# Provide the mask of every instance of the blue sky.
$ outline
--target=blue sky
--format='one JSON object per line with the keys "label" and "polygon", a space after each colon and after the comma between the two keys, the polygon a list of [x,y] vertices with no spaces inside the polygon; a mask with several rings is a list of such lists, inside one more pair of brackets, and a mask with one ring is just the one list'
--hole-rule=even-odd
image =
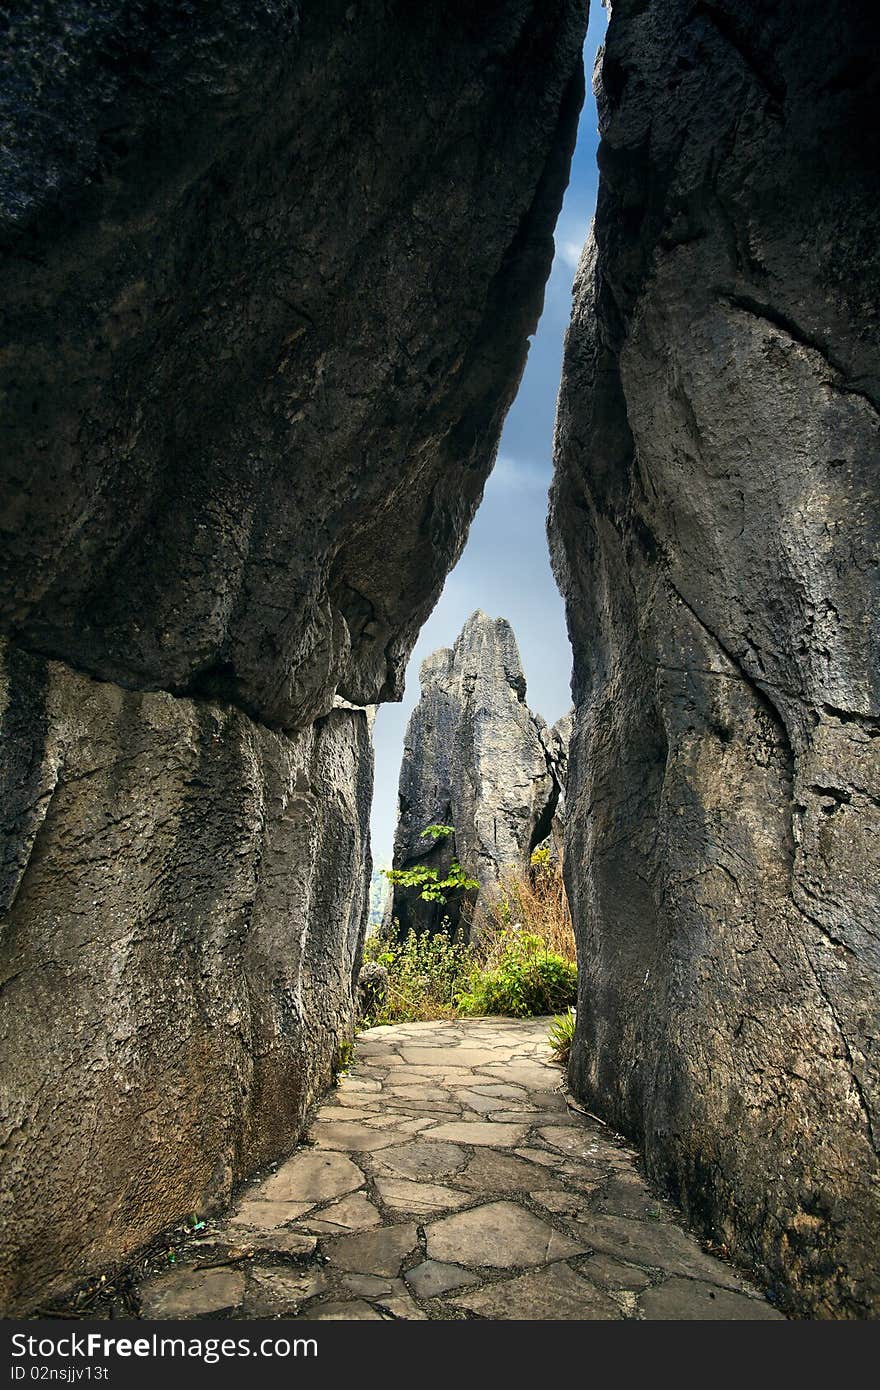
{"label": "blue sky", "polygon": [[418,671],[423,658],[439,647],[452,645],[468,617],[477,608],[510,621],[517,637],[527,682],[529,706],[552,723],[569,708],[571,661],[563,605],[550,570],[545,528],[548,490],[552,471],[552,438],[564,336],[569,319],[572,280],[596,200],[596,109],[589,82],[594,58],[606,30],[607,12],[597,0],[592,0],[590,24],[584,51],[587,90],[568,189],[556,230],[556,253],[545,296],[544,311],[532,342],[519,392],[505,422],[498,457],[460,562],[448,577],[441,598],[421,633],[408,667],[404,702],[383,705],[378,712],[374,736],[376,763],[372,826],[373,856],[377,866],[390,865],[396,819],[398,778],[406,725],[419,694]]}

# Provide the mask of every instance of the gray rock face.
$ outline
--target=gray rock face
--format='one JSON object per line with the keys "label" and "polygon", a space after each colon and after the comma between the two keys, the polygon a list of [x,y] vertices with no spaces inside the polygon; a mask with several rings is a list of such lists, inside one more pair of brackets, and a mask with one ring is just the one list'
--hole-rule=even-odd
{"label": "gray rock face", "polygon": [[[553,861],[561,863],[564,847],[566,812],[566,787],[568,776],[569,752],[574,726],[574,711],[570,710],[549,727],[537,716],[538,722],[542,725],[541,736],[549,755],[550,766],[556,785],[556,800],[553,806],[549,834],[538,845],[549,848]],[[547,829],[545,818],[540,830]]]}
{"label": "gray rock face", "polygon": [[878,11],[856,2],[835,6],[833,36],[823,4],[617,0],[597,74],[602,134],[595,239],[579,270],[559,408],[551,540],[574,643],[576,718],[568,786],[567,877],[581,955],[581,995],[571,1076],[578,1093],[645,1144],[649,1166],[707,1232],[761,1270],[790,1308],[825,1317],[878,1313],[878,848],[880,841],[877,450],[878,426]]}
{"label": "gray rock face", "polygon": [[331,708],[335,692],[358,704],[399,696],[407,654],[464,542],[539,312],[582,94],[580,51],[585,18],[580,0],[494,0],[477,14],[461,0],[381,12],[335,0],[231,0],[186,10],[169,0],[148,7],[64,0],[13,22],[13,69],[0,112],[8,153],[0,184],[6,257],[0,275],[5,315],[0,625],[25,646],[122,685],[229,698],[267,723],[299,728]]}
{"label": "gray rock face", "polygon": [[0,966],[7,1079],[0,1304],[17,1310],[230,1193],[230,1186],[295,1142],[309,1100],[326,1081],[338,1033],[348,1026],[364,916],[371,758],[364,714],[342,706],[398,696],[408,651],[466,537],[540,308],[582,92],[580,0],[374,7],[323,0],[223,0],[208,6],[61,3],[16,9],[6,38],[12,73],[0,90],[4,414],[0,477],[0,630],[5,635]]}
{"label": "gray rock face", "polygon": [[[453,649],[439,649],[421,665],[421,697],[408,724],[399,784],[399,814],[392,865],[399,870],[421,862],[445,874],[453,856],[452,840],[421,839],[421,832],[430,824],[453,825],[455,833],[454,851],[467,874],[481,885],[469,909],[492,900],[506,871],[527,869],[532,849],[553,832],[567,747],[568,716],[552,729],[526,705],[526,683],[513,630],[505,619],[491,619],[478,610],[466,623]],[[461,896],[450,895],[445,904],[424,902],[413,889],[396,886],[390,913],[403,931],[436,931],[445,915],[456,925],[464,904]]]}
{"label": "gray rock face", "polygon": [[349,1028],[365,906],[371,771],[365,715],[337,710],[294,738],[268,731],[234,709],[101,684],[3,644],[0,701],[4,754],[2,773],[3,860],[0,866],[4,986],[0,995],[0,1039],[4,1057],[0,1283],[5,1307],[22,1307],[64,1275],[68,1281],[148,1239],[161,1226],[229,1198],[233,1185],[295,1143],[309,1106],[327,1084],[337,1040]]}

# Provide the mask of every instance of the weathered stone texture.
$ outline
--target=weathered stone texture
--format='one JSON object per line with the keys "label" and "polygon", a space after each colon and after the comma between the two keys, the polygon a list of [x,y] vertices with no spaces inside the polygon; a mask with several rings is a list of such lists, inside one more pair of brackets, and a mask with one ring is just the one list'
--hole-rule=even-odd
{"label": "weathered stone texture", "polygon": [[[781,1320],[781,1315],[734,1268],[702,1250],[693,1234],[682,1229],[668,1203],[650,1191],[635,1166],[636,1155],[592,1118],[573,1112],[559,1088],[560,1069],[550,1060],[545,1020],[495,1018],[382,1026],[360,1036],[354,1077],[346,1075],[315,1115],[309,1147],[290,1159],[276,1173],[247,1189],[234,1217],[178,1248],[179,1263],[144,1280],[135,1271],[142,1315],[167,1319],[218,1316],[356,1317],[365,1303],[394,1317],[456,1319],[463,1313],[499,1320],[583,1321],[631,1318]],[[473,1091],[462,1089],[454,1074],[467,1075],[480,1092],[519,1094],[527,1145],[512,1155],[505,1114],[510,1099],[495,1093],[489,1112],[471,1110]],[[462,1132],[461,1144],[444,1143],[437,1108],[438,1091]],[[433,1066],[406,1060],[414,1041],[418,1052],[436,1058]],[[342,1126],[338,1119],[356,1105],[362,1123]],[[235,1255],[234,1266],[204,1268]],[[314,1261],[307,1268],[290,1268],[292,1259]],[[349,1142],[339,1143],[342,1128],[352,1131]],[[519,1084],[524,1065],[532,1076]],[[518,1078],[515,1086],[495,1077]]]}
{"label": "weathered stone texture", "polygon": [[792,1308],[825,1317],[878,1313],[878,870],[880,866],[880,680],[878,676],[878,171],[878,11],[846,0],[829,15],[825,4],[616,0],[597,77],[602,137],[595,238],[579,269],[559,407],[551,540],[575,649],[576,721],[568,786],[567,880],[580,943],[581,995],[571,1077],[580,1095],[644,1143],[649,1165],[705,1230],[760,1270]]}
{"label": "weathered stone texture", "polygon": [[[476,905],[489,903],[507,872],[527,870],[532,849],[553,832],[560,795],[570,721],[566,715],[552,730],[526,704],[526,683],[513,630],[505,619],[491,619],[478,610],[468,619],[453,649],[439,649],[424,661],[420,670],[421,696],[407,727],[399,785],[399,814],[394,851],[394,867],[400,869],[423,863],[446,873],[454,851],[467,874],[481,885]],[[456,923],[463,904],[454,894],[444,903],[424,902],[413,889],[396,886],[390,912],[402,929],[436,930],[445,915]],[[423,829],[436,823],[454,826],[455,841],[421,839]]]}
{"label": "weathered stone texture", "polygon": [[233,1185],[295,1143],[309,1106],[327,1084],[338,1039],[351,1024],[351,985],[364,917],[371,773],[365,716],[338,710],[294,738],[264,730],[235,710],[101,684],[5,646],[0,691],[4,743],[2,904],[4,988],[0,994],[0,1043],[5,1059],[2,1093],[2,1285],[4,1305],[23,1306],[59,1279],[72,1279],[145,1240],[169,1221],[229,1199]]}
{"label": "weathered stone texture", "polygon": [[4,390],[0,623],[25,645],[105,680],[231,699],[269,723],[298,728],[330,708],[336,692],[358,704],[399,696],[408,652],[465,540],[539,313],[582,92],[580,0],[496,0],[478,10],[460,0],[434,5],[353,6],[346,0],[228,0],[202,6],[62,3],[17,16],[10,37],[14,80],[4,86],[0,117],[8,153],[0,179],[3,218]]}
{"label": "weathered stone texture", "polygon": [[337,1034],[348,1024],[364,909],[371,757],[363,712],[340,708],[398,696],[408,651],[466,537],[539,311],[581,98],[582,0],[359,6],[337,0],[223,0],[203,6],[62,0],[51,6],[16,6],[6,29],[7,80],[0,84],[0,290],[4,312],[0,486],[0,630],[5,636],[0,863],[6,904],[0,939],[8,1091],[0,1303],[22,1309],[43,1291],[128,1251],[162,1227],[229,1194],[231,1184],[296,1141],[307,1103],[326,1081]]}

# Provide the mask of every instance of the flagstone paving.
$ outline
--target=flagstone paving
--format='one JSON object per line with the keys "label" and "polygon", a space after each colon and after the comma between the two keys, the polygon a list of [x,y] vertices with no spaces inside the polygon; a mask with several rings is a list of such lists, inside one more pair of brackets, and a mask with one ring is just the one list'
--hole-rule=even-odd
{"label": "flagstone paving", "polygon": [[317,1111],[307,1145],[241,1194],[234,1210],[186,1248],[177,1267],[144,1280],[139,1291],[143,1316],[157,1318],[431,1319],[556,1320],[674,1319],[759,1320],[781,1316],[738,1271],[706,1252],[641,1177],[632,1148],[565,1098],[562,1070],[552,1062],[546,1040],[548,1020],[475,1019],[374,1028],[359,1037],[353,1067]]}

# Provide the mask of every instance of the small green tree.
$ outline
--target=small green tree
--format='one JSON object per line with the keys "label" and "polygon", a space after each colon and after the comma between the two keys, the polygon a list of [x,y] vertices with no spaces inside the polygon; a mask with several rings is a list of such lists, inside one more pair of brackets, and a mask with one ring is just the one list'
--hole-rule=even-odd
{"label": "small green tree", "polygon": [[[382,871],[392,884],[415,889],[423,900],[445,903],[449,892],[479,890],[479,883],[466,875],[457,858],[454,854],[445,877],[441,877],[439,871],[426,865],[417,864],[410,868],[397,870],[391,869]],[[435,841],[454,835],[454,827],[446,825],[433,824],[426,827],[420,834],[420,838],[429,838]]]}

